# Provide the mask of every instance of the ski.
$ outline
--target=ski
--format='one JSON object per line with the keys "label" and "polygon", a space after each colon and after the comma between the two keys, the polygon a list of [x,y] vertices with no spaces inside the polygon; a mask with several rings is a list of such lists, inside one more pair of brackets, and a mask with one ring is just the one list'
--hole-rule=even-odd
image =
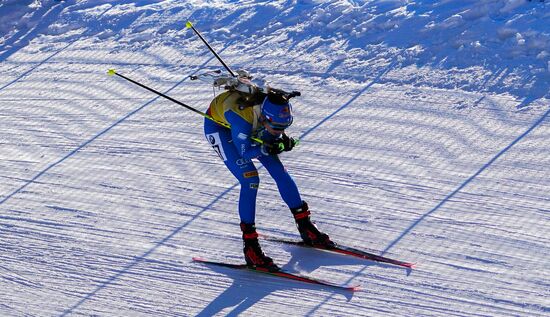
{"label": "ski", "polygon": [[235,264],[231,263],[223,262],[212,261],[197,257],[193,257],[193,261],[211,265],[221,266],[224,267],[241,270],[247,270],[260,273],[292,280],[306,283],[320,285],[343,290],[351,291],[355,291],[359,290],[359,286],[349,286],[341,285],[318,279],[310,277],[295,273],[292,273],[281,269],[277,271],[271,272],[264,268],[256,267],[249,266],[245,264]]}
{"label": "ski", "polygon": [[416,267],[414,263],[406,262],[378,255],[361,250],[337,244],[335,248],[327,248],[319,246],[312,246],[308,245],[301,241],[298,241],[282,238],[271,237],[263,235],[259,236],[265,240],[281,243],[303,247],[317,249],[331,252],[346,255],[360,258],[372,261],[391,264],[412,269],[412,268]]}

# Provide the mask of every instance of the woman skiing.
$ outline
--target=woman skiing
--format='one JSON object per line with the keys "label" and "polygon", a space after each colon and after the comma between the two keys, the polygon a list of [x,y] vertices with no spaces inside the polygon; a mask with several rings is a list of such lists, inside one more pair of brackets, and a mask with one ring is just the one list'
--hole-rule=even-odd
{"label": "woman skiing", "polygon": [[[204,130],[206,138],[228,169],[240,182],[240,193],[238,206],[242,236],[244,243],[244,257],[248,265],[266,268],[272,272],[279,269],[272,259],[262,252],[255,226],[256,198],[260,181],[257,170],[252,159],[258,159],[276,182],[280,195],[292,213],[303,241],[307,244],[321,246],[329,248],[334,246],[328,235],[319,231],[310,219],[310,211],[306,202],[302,200],[296,184],[277,156],[284,151],[291,151],[297,143],[293,138],[287,136],[284,131],[293,123],[292,106],[289,101],[289,94],[279,90],[269,90],[266,95],[246,78],[238,77],[238,84],[215,97],[207,110],[207,114],[215,120],[205,119]],[[230,125],[229,129],[218,123]],[[261,144],[252,139],[261,140]]]}

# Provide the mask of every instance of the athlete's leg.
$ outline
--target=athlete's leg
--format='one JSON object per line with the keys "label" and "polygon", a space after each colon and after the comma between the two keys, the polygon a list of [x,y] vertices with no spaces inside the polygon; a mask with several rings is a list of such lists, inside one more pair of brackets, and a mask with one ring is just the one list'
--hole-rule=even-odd
{"label": "athlete's leg", "polygon": [[260,161],[270,174],[276,183],[280,194],[282,198],[289,208],[296,208],[302,205],[302,200],[297,186],[295,182],[292,177],[285,168],[279,158],[275,155],[268,156],[263,156],[259,158]]}
{"label": "athlete's leg", "polygon": [[239,215],[242,222],[251,224],[255,222],[256,197],[260,180],[258,175],[258,171],[251,160],[246,160],[242,158],[235,147],[231,142],[232,137],[229,129],[218,126],[216,123],[206,120],[205,123],[205,135],[208,141],[221,159],[222,159],[229,170],[238,180],[240,184],[239,211]]}

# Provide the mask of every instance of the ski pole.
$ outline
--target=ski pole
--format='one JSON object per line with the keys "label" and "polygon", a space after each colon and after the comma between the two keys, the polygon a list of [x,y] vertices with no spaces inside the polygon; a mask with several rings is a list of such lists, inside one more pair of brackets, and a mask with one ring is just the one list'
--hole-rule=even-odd
{"label": "ski pole", "polygon": [[[213,117],[184,103],[177,100],[171,97],[156,90],[136,81],[125,76],[119,73],[114,69],[109,69],[107,73],[111,76],[115,75],[120,77],[130,82],[148,90],[179,105],[198,114],[199,114],[208,119],[226,128],[230,129],[231,125],[227,123],[217,120]],[[260,144],[266,143],[260,139],[255,137],[251,137],[252,140]]]}
{"label": "ski pole", "polygon": [[215,51],[202,35],[200,33],[193,25],[190,21],[186,21],[186,27],[192,29],[209,49],[214,55],[228,71],[233,77],[237,77],[237,76],[230,68],[221,58]]}

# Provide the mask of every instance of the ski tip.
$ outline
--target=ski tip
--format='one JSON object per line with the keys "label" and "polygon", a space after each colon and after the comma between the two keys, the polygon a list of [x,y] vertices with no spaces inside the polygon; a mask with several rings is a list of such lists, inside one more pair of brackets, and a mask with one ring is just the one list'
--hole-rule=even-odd
{"label": "ski tip", "polygon": [[193,257],[192,260],[198,262],[202,262],[205,260],[203,258],[197,257]]}
{"label": "ski tip", "polygon": [[353,292],[359,291],[363,290],[362,289],[360,285],[355,285],[357,286],[352,286],[348,288],[349,290]]}
{"label": "ski tip", "polygon": [[186,24],[186,28],[192,28],[193,26],[193,24],[189,21],[187,21]]}
{"label": "ski tip", "polygon": [[107,72],[108,75],[111,76],[115,75],[116,73],[115,69],[109,69]]}

